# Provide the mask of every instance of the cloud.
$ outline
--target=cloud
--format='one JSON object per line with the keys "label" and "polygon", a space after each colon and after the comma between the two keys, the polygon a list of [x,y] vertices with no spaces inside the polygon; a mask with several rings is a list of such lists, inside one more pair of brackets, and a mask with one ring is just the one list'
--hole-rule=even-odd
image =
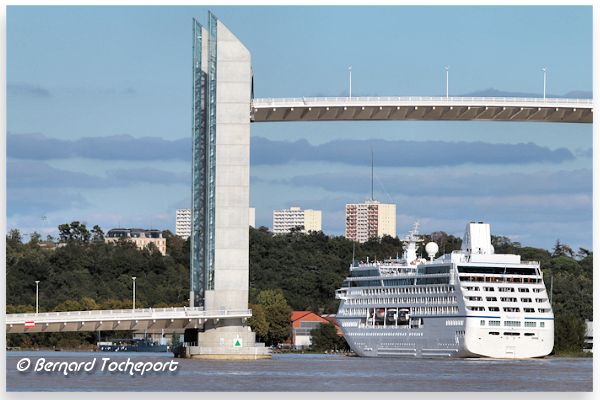
{"label": "cloud", "polygon": [[[105,179],[79,172],[75,172],[59,169],[42,162],[21,160],[17,161],[7,161],[7,186],[9,189],[18,188],[65,188],[71,187],[84,188],[90,188],[101,187],[105,185]],[[12,196],[12,189],[8,193],[8,197]]]}
{"label": "cloud", "polygon": [[471,163],[478,164],[527,164],[539,162],[546,163],[558,163],[575,159],[574,155],[565,147],[554,150],[531,143],[511,144],[496,144],[480,142],[463,142],[384,140],[380,139],[368,140],[337,140],[313,146],[306,139],[293,142],[283,141],[275,141],[255,136],[252,140],[251,151],[251,161],[253,165],[278,165],[293,161],[311,161],[336,162],[352,165],[369,165],[371,148],[376,156],[375,163],[379,166],[389,167],[408,166],[412,167],[453,166]]}
{"label": "cloud", "polygon": [[[376,174],[375,187],[379,193],[388,193],[395,195],[421,196],[426,195],[461,196],[483,196],[548,194],[555,193],[579,193],[590,194],[592,187],[592,170],[561,171],[526,173],[504,173],[496,175],[439,169],[434,171],[415,173],[396,173]],[[317,187],[333,192],[358,193],[367,194],[370,190],[370,174],[342,173],[325,173],[296,176],[288,179],[275,181],[274,183],[296,186]]]}
{"label": "cloud", "polygon": [[129,184],[143,183],[167,185],[180,184],[184,184],[191,185],[191,173],[179,173],[151,168],[140,168],[138,169],[118,169],[106,171],[110,181],[122,182]]}
{"label": "cloud", "polygon": [[78,157],[85,158],[107,160],[129,160],[133,161],[156,160],[182,160],[187,161],[191,160],[191,138],[184,138],[171,141],[155,137],[145,137],[137,138],[127,135],[120,135],[101,137],[88,137],[75,140],[70,140],[49,138],[42,134],[16,134],[8,133],[7,138],[7,157],[18,159],[42,160],[61,159]]}
{"label": "cloud", "polygon": [[[495,144],[480,142],[409,141],[399,140],[337,140],[317,145],[313,145],[304,139],[293,142],[272,140],[260,137],[253,137],[251,148],[251,165],[279,165],[294,161],[307,162],[317,161],[342,163],[352,165],[366,165],[370,163],[370,148],[375,152],[377,166],[411,166],[416,167],[439,166],[453,166],[471,163],[478,164],[503,164],[558,163],[571,160],[575,158],[571,151],[561,148],[554,150],[531,143],[511,144]],[[191,161],[191,138],[168,140],[155,137],[147,137],[137,138],[127,135],[100,137],[92,137],[70,140],[49,138],[42,134],[9,134],[7,140],[7,156],[14,159],[45,160],[79,157],[92,159],[141,161],[154,160],[172,160]]]}
{"label": "cloud", "polygon": [[79,172],[70,171],[53,167],[44,162],[24,160],[7,161],[7,186],[9,190],[8,195],[12,197],[13,189],[18,188],[78,188],[82,189],[132,186],[142,184],[174,185],[191,183],[191,177],[189,172],[182,173],[168,171],[152,168],[120,169],[106,170],[106,177],[101,177]]}
{"label": "cloud", "polygon": [[593,156],[593,148],[580,148],[575,151],[576,156],[584,158],[592,158]]}
{"label": "cloud", "polygon": [[7,83],[7,96],[18,96],[38,98],[48,98],[52,96],[51,92],[47,89],[39,85],[26,83]]}

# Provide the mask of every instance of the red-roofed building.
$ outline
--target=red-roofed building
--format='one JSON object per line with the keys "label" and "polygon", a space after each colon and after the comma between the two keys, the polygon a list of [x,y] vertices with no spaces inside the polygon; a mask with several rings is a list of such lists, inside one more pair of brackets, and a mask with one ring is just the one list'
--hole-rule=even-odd
{"label": "red-roofed building", "polygon": [[289,340],[289,343],[297,348],[309,347],[311,344],[311,338],[310,331],[316,328],[321,324],[333,323],[336,327],[338,335],[342,335],[341,331],[333,314],[329,315],[321,316],[311,311],[294,311],[291,313],[292,331],[292,335]]}

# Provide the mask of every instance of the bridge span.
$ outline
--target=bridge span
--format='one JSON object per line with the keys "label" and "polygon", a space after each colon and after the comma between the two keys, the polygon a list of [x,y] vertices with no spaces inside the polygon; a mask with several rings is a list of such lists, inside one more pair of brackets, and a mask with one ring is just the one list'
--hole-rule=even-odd
{"label": "bridge span", "polygon": [[123,309],[36,313],[6,314],[6,325],[7,333],[75,332],[118,330],[173,333],[174,332],[182,332],[186,329],[194,329],[201,328],[206,321],[210,320],[217,325],[221,320],[236,319],[244,321],[252,315],[250,310],[204,310],[198,307],[194,308],[186,307],[171,307],[167,308]]}
{"label": "bridge span", "polygon": [[580,123],[593,123],[593,99],[535,98],[467,97],[304,97],[302,98],[260,98],[252,99],[251,108],[251,122],[320,121],[350,121],[399,120],[488,121],[545,122]]}

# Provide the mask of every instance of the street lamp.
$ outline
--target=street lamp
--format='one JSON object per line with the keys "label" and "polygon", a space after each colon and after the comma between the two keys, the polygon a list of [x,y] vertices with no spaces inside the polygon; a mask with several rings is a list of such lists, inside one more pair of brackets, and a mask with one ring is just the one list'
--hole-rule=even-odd
{"label": "street lamp", "polygon": [[348,68],[349,74],[349,98],[352,98],[352,68],[351,64]]}
{"label": "street lamp", "polygon": [[542,68],[543,74],[543,98],[546,99],[546,92],[547,74],[547,68],[545,67]]}
{"label": "street lamp", "polygon": [[135,311],[135,307],[136,291],[136,277],[134,276],[132,276],[133,286],[133,311]]}
{"label": "street lamp", "polygon": [[35,281],[36,287],[36,314],[40,313],[39,312],[39,280],[37,280]]}
{"label": "street lamp", "polygon": [[448,80],[449,82],[449,66],[445,66],[446,78],[446,98],[450,97],[449,96],[449,85]]}

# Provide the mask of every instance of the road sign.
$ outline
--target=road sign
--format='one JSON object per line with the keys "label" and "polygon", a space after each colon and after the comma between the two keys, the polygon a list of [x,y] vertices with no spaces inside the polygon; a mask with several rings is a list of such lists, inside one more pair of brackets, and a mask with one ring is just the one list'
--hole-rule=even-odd
{"label": "road sign", "polygon": [[242,339],[240,339],[239,337],[233,340],[233,346],[234,348],[241,347],[242,347]]}
{"label": "road sign", "polygon": [[25,321],[24,326],[26,328],[34,328],[35,326],[35,321]]}

